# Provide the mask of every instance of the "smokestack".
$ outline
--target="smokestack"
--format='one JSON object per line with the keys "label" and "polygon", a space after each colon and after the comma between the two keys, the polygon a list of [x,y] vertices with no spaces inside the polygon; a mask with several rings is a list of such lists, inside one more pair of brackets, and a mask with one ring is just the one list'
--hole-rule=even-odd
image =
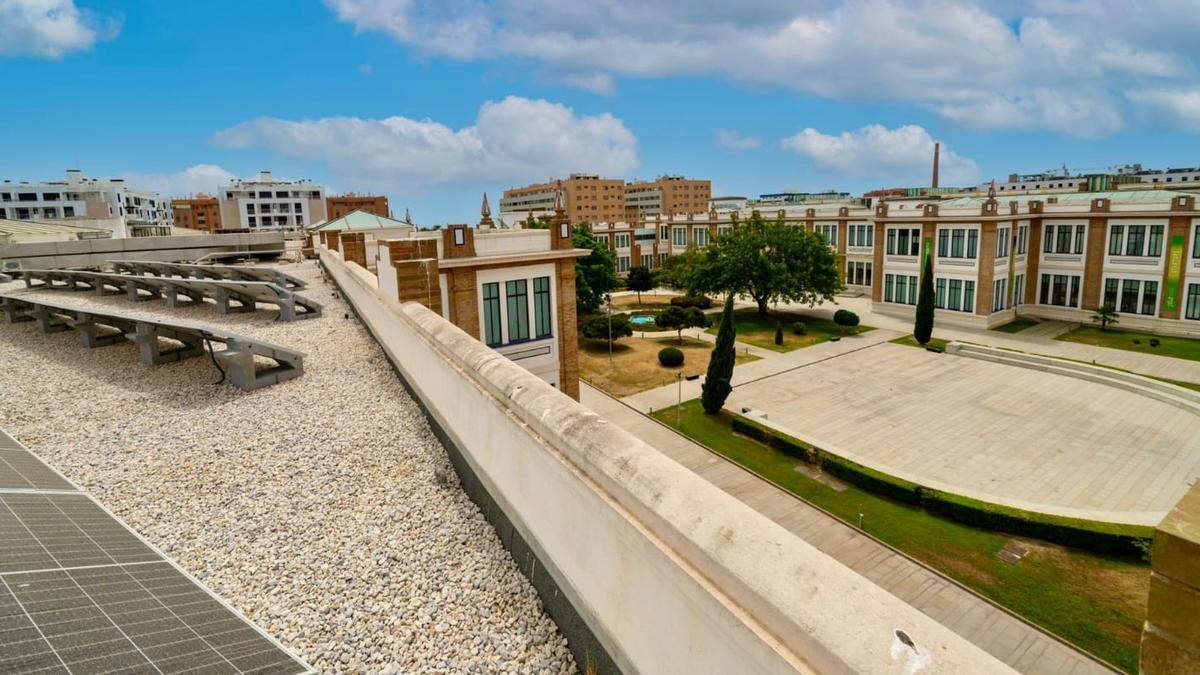
{"label": "smokestack", "polygon": [[935,142],[932,177],[932,182],[931,187],[935,189],[939,187],[939,165],[940,143]]}

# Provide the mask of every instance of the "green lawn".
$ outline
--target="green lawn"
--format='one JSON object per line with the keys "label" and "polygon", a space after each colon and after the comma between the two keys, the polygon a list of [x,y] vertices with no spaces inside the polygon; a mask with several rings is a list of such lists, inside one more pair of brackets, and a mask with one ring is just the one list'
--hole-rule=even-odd
{"label": "green lawn", "polygon": [[1017,318],[1010,322],[992,329],[1000,332],[1011,333],[1017,333],[1026,329],[1039,323],[1039,322],[1031,319],[1021,318]]}
{"label": "green lawn", "polygon": [[[682,404],[681,427],[676,427],[676,407],[656,411],[653,416],[717,452],[848,523],[857,524],[859,513],[864,514],[863,530],[1067,640],[1131,673],[1137,671],[1139,643],[1149,585],[1149,568],[1145,564],[1009,536],[947,520],[914,507],[879,497],[850,485],[841,493],[795,470],[800,461],[732,432],[728,413],[715,417],[704,414],[697,400]],[[1017,541],[1031,550],[1016,566],[1001,561],[994,556],[1008,541]]]}
{"label": "green lawn", "polygon": [[[1122,331],[1114,329],[1102,331],[1094,326],[1080,326],[1056,338],[1060,340],[1138,352],[1200,361],[1200,340],[1168,336],[1162,336],[1146,333]],[[1158,347],[1152,347],[1148,341],[1155,338],[1160,343]]]}
{"label": "green lawn", "polygon": [[[765,316],[759,316],[754,308],[735,309],[735,323],[737,331],[737,341],[778,352],[787,352],[827,341],[832,337],[843,337],[849,334],[831,320],[800,312],[771,311]],[[784,345],[775,345],[774,340],[777,322],[782,324]],[[805,335],[798,335],[793,332],[792,325],[797,321],[805,323],[806,331]],[[719,315],[712,316],[713,324],[707,331],[715,335],[719,327]],[[851,334],[873,331],[873,327],[860,325]]]}
{"label": "green lawn", "polygon": [[[905,336],[891,340],[889,342],[902,345],[924,349],[927,346],[919,344],[912,335],[905,335]],[[946,346],[950,341],[937,338],[931,338],[928,344],[929,347],[933,347],[938,349],[945,350]]]}

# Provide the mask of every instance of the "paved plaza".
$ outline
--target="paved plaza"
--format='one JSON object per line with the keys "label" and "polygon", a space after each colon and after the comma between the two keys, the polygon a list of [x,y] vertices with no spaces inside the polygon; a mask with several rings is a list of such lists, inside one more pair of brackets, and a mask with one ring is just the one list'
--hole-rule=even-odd
{"label": "paved plaza", "polygon": [[773,426],[859,462],[926,485],[1013,506],[1080,517],[1145,524],[1156,524],[1200,474],[1200,417],[1193,412],[1114,387],[1048,373],[882,343],[737,386],[726,405],[731,411],[746,407],[766,411]]}

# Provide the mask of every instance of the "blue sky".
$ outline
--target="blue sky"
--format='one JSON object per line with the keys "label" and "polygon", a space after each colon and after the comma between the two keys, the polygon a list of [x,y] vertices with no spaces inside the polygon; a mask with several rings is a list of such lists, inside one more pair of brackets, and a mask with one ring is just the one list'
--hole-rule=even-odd
{"label": "blue sky", "polygon": [[640,2],[612,0],[579,5],[538,0],[340,0],[228,2],[122,2],[95,0],[0,0],[0,77],[8,94],[0,108],[0,180],[57,179],[67,167],[95,176],[120,176],[172,194],[212,189],[225,177],[270,169],[283,178],[311,178],[339,191],[384,192],[399,215],[407,206],[419,223],[474,222],[483,190],[495,200],[504,188],[577,170],[629,178],[671,173],[712,179],[715,193],[754,195],[791,188],[861,190],[927,183],[932,141],[944,145],[943,184],[976,182],[1065,165],[1086,170],[1132,161],[1153,167],[1200,165],[1200,79],[1196,71],[1200,17],[1193,0],[962,2],[871,0]]}

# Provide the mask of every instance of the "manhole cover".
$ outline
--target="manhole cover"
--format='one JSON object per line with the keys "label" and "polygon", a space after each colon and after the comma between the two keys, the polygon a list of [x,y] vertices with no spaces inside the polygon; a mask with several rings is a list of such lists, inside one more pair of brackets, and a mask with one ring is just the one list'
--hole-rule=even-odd
{"label": "manhole cover", "polygon": [[997,554],[997,558],[1004,562],[1015,565],[1024,557],[1028,554],[1029,549],[1014,541],[1009,541]]}

